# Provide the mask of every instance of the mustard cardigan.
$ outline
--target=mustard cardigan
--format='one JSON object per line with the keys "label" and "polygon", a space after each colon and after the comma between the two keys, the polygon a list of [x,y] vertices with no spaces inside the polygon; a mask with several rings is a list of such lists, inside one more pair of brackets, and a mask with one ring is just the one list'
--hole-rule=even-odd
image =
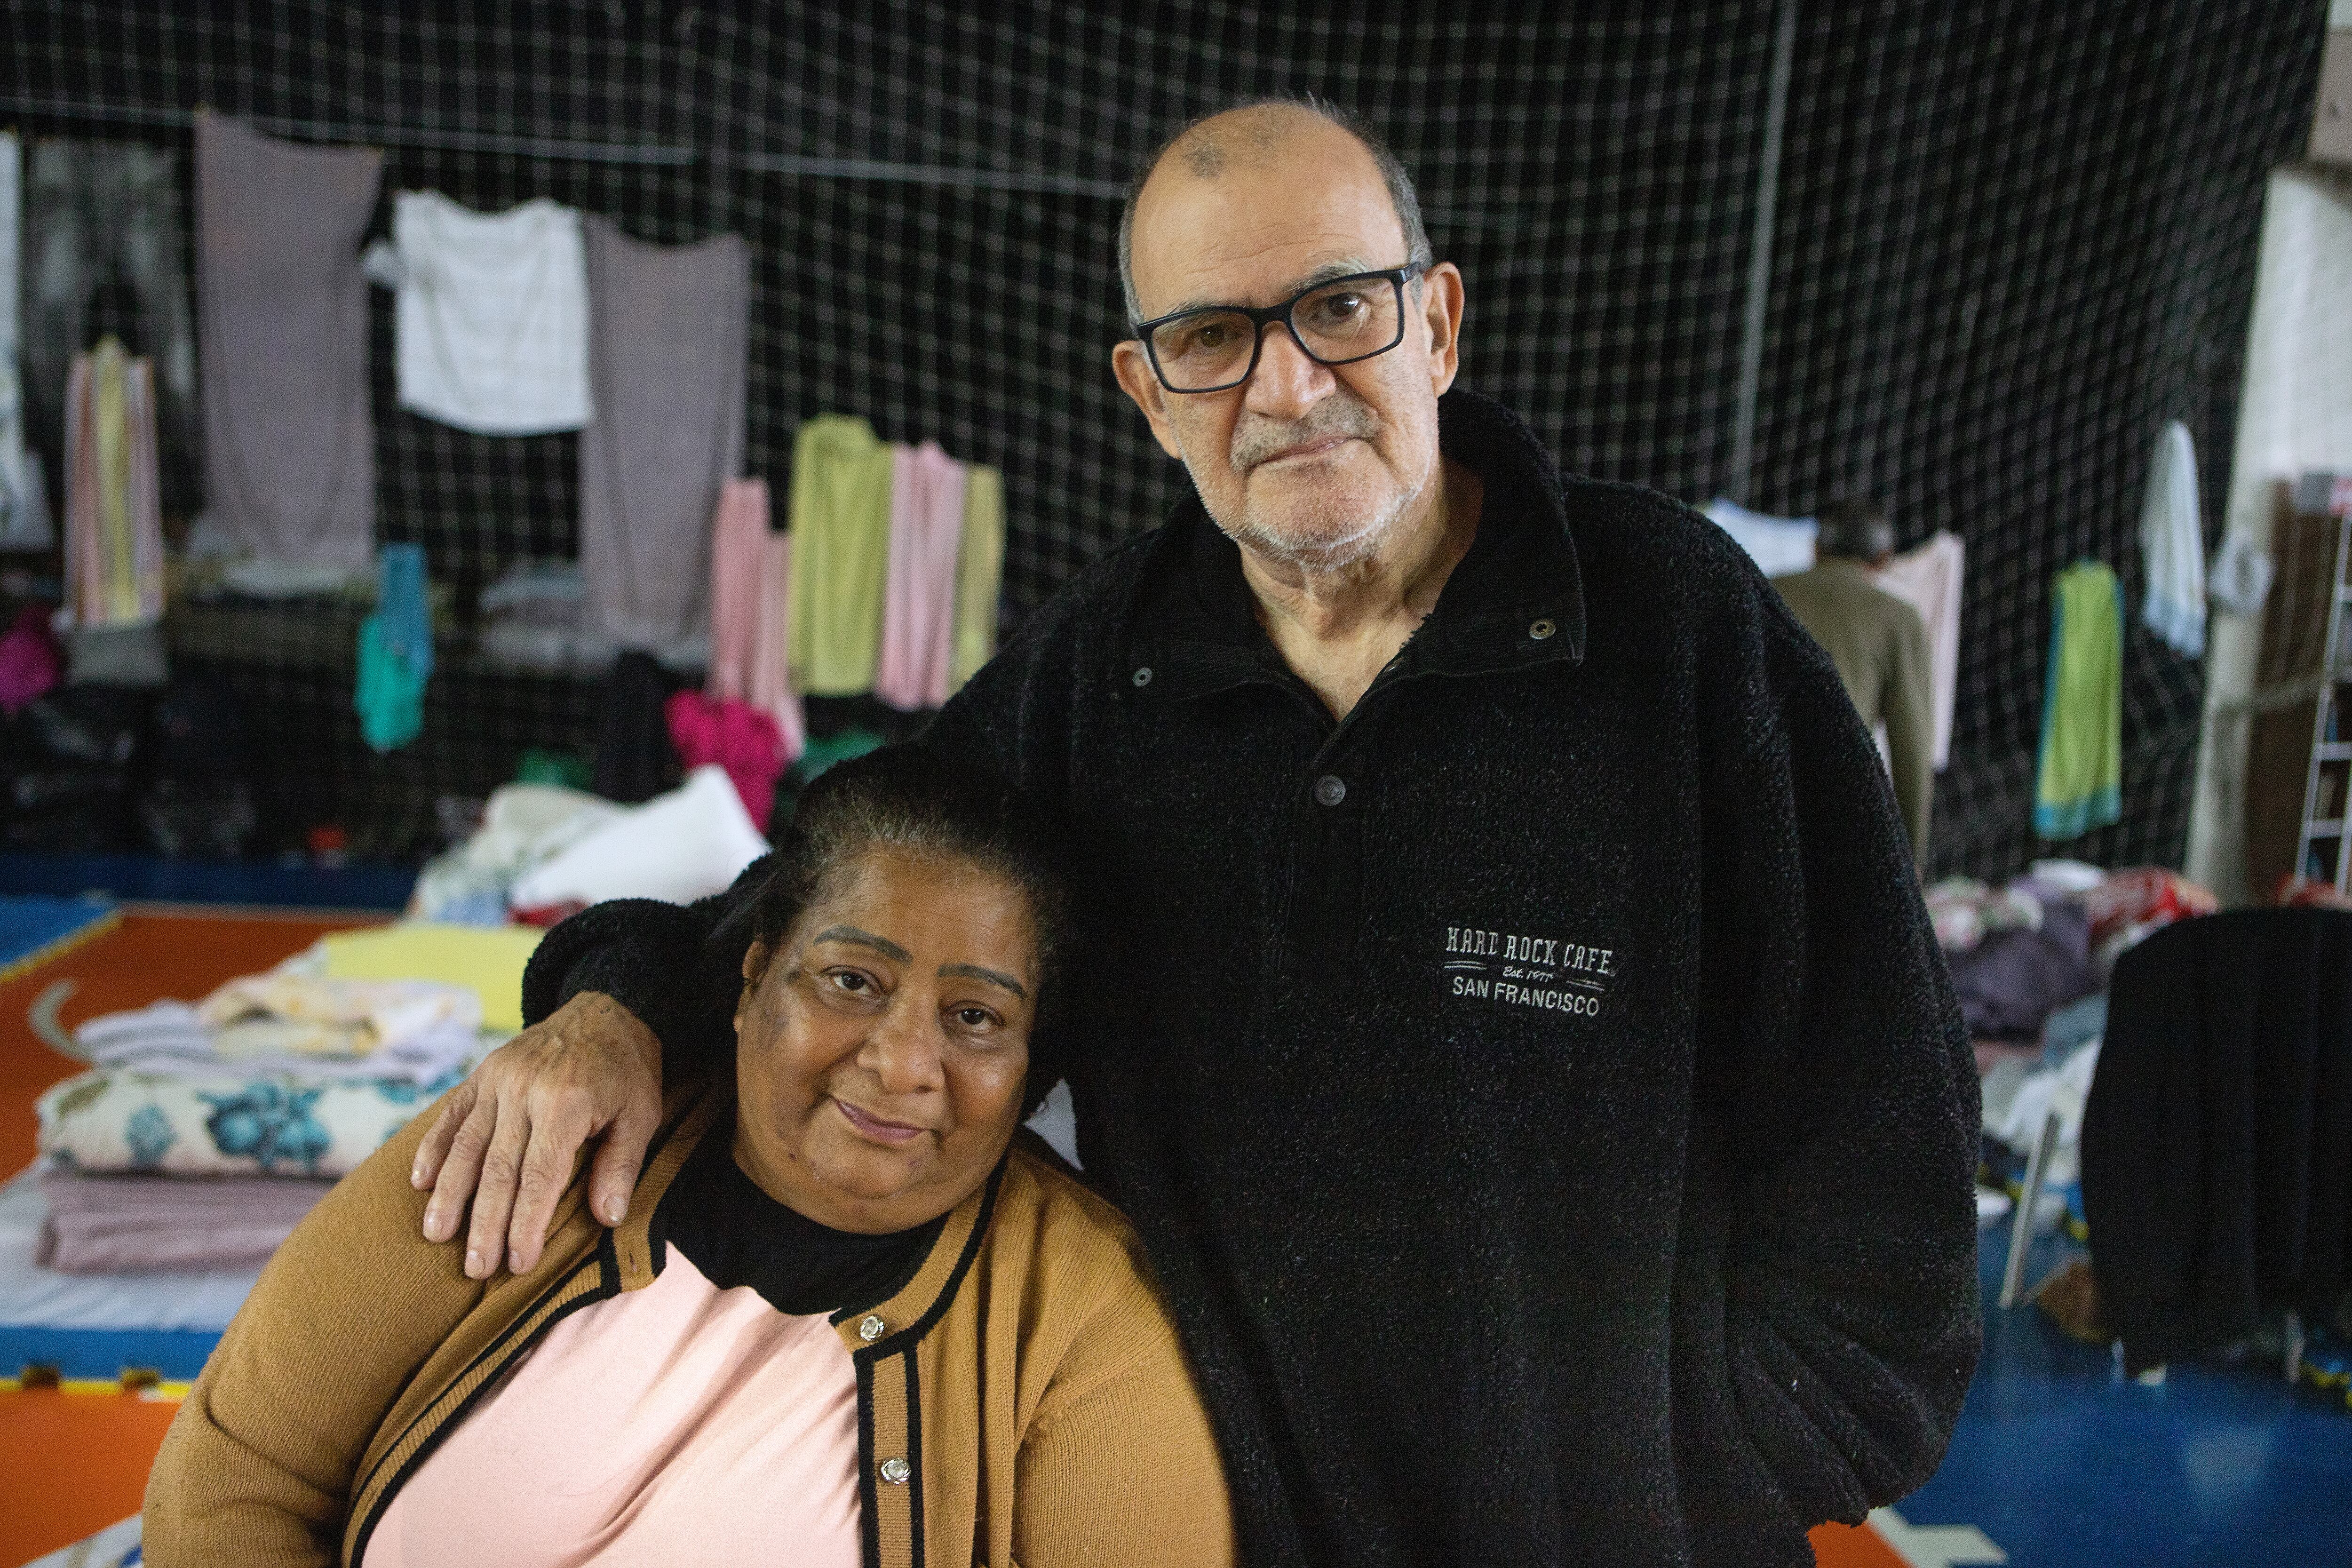
{"label": "mustard cardigan", "polygon": [[[857,1371],[866,1563],[872,1568],[1170,1564],[1224,1568],[1234,1556],[1227,1492],[1210,1425],[1129,1226],[1024,1131],[982,1189],[956,1207],[912,1280],[887,1301],[834,1319]],[[728,1131],[725,1094],[695,1086],[676,1090],[622,1226],[609,1232],[586,1213],[584,1175],[565,1192],[543,1259],[530,1274],[475,1282],[462,1274],[461,1248],[421,1238],[425,1197],[407,1176],[428,1112],[337,1185],[278,1250],[182,1406],[151,1473],[144,1510],[144,1558],[156,1566],[359,1564],[387,1503],[471,1403],[564,1314],[653,1280],[658,1243],[648,1233],[663,1194],[701,1136]]]}

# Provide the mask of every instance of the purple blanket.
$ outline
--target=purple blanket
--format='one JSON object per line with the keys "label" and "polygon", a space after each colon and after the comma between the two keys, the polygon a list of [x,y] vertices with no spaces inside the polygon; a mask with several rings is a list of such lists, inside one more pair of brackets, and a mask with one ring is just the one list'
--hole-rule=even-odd
{"label": "purple blanket", "polygon": [[265,1261],[307,1213],[332,1188],[332,1182],[274,1177],[194,1178],[135,1175],[89,1175],[69,1171],[44,1171],[38,1181],[49,1212],[35,1254],[37,1265],[65,1273],[84,1274],[247,1268]]}

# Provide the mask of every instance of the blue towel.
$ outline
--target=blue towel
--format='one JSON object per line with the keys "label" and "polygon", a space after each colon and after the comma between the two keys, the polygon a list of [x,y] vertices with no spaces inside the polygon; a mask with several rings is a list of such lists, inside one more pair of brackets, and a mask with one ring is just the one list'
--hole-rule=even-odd
{"label": "blue towel", "polygon": [[423,552],[416,544],[384,545],[380,554],[378,608],[362,626],[358,647],[358,677],[354,700],[366,742],[379,753],[393,752],[413,741],[423,728],[422,697],[435,664]]}

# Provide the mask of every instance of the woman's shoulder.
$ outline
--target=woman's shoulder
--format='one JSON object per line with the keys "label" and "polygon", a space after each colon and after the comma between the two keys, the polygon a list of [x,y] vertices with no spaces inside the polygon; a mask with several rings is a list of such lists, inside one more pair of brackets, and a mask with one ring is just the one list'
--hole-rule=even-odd
{"label": "woman's shoulder", "polygon": [[1004,1255],[999,1263],[1017,1262],[1028,1268],[1056,1296],[1067,1300],[1122,1296],[1129,1285],[1150,1296],[1150,1271],[1140,1242],[1126,1215],[1035,1133],[1024,1128],[1012,1143],[990,1221],[992,1247]]}

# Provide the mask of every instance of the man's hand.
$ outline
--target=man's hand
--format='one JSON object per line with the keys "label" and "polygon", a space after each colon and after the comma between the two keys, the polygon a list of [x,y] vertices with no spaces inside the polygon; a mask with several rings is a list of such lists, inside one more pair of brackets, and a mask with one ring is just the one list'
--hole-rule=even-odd
{"label": "man's hand", "polygon": [[518,1275],[536,1267],[558,1198],[569,1183],[583,1143],[601,1133],[589,1185],[590,1211],[609,1226],[620,1224],[661,1110],[661,1042],[636,1016],[607,994],[584,992],[492,1053],[451,1096],[418,1150],[411,1178],[415,1188],[434,1191],[424,1219],[424,1235],[436,1243],[453,1237],[470,1195],[473,1205],[464,1268],[468,1278],[488,1279],[503,1260]]}

